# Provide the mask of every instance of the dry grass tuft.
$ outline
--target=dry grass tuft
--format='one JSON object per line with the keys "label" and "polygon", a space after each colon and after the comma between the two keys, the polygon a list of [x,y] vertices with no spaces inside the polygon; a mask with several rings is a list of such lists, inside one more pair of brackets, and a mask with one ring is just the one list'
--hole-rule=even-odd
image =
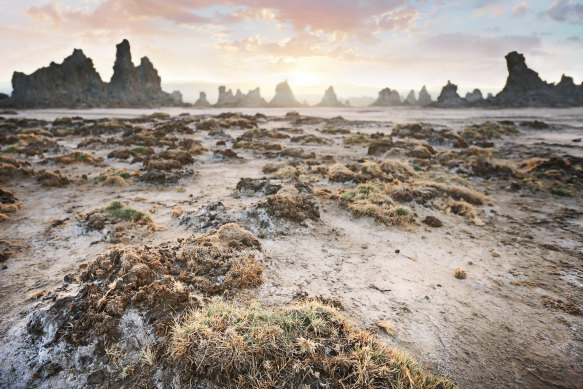
{"label": "dry grass tuft", "polygon": [[48,187],[60,187],[68,185],[70,183],[67,177],[61,175],[60,170],[53,171],[47,170],[38,172],[37,181],[42,185]]}
{"label": "dry grass tuft", "polygon": [[447,214],[455,215],[460,216],[464,216],[468,220],[472,222],[477,225],[483,225],[484,223],[482,219],[483,211],[464,201],[457,201],[450,199],[443,201],[434,202],[435,206],[443,211]]}
{"label": "dry grass tuft", "polygon": [[344,165],[339,163],[334,165],[329,169],[328,176],[329,181],[334,182],[346,182],[354,180],[356,176],[354,172],[353,172]]}
{"label": "dry grass tuft", "polygon": [[486,122],[479,125],[473,125],[466,128],[460,132],[460,136],[469,142],[473,142],[494,139],[498,139],[511,134],[517,134],[519,131],[516,126],[512,125],[495,122]]}
{"label": "dry grass tuft", "polygon": [[182,207],[177,205],[172,208],[171,215],[172,217],[177,218],[181,216],[185,211]]}
{"label": "dry grass tuft", "polygon": [[258,207],[267,209],[270,214],[276,217],[280,217],[299,222],[309,219],[317,220],[320,216],[318,207],[309,194],[302,192],[292,185],[288,185],[281,188],[275,195],[271,196],[257,204]]}
{"label": "dry grass tuft", "polygon": [[383,161],[380,165],[380,169],[386,174],[401,181],[405,181],[415,175],[415,171],[410,165],[405,162],[398,161],[396,160],[388,159]]}
{"label": "dry grass tuft", "polygon": [[385,189],[381,183],[368,182],[360,185],[353,189],[346,190],[339,196],[339,203],[354,215],[358,217],[365,216],[373,217],[378,222],[390,225],[395,225],[404,226],[414,224],[415,220],[412,212],[408,207],[395,205],[389,196],[385,195]]}
{"label": "dry grass tuft", "polygon": [[454,270],[454,277],[461,280],[462,279],[466,279],[467,277],[467,272],[459,267]]}
{"label": "dry grass tuft", "polygon": [[103,181],[103,185],[109,186],[124,187],[128,186],[129,185],[125,179],[121,176],[109,176]]}
{"label": "dry grass tuft", "polygon": [[171,361],[182,368],[181,382],[185,384],[196,379],[211,378],[214,383],[228,387],[264,388],[271,387],[285,388],[316,387],[361,388],[455,388],[451,381],[424,373],[412,359],[387,345],[368,331],[358,329],[334,308],[314,300],[302,302],[280,308],[269,309],[254,305],[243,307],[236,306],[216,297],[202,309],[192,311],[176,320],[170,334],[169,351]]}
{"label": "dry grass tuft", "polygon": [[376,325],[389,335],[393,337],[396,336],[397,332],[393,325],[390,321],[385,320],[381,320],[376,322]]}
{"label": "dry grass tuft", "polygon": [[55,158],[55,162],[59,164],[64,164],[69,165],[67,164],[82,163],[89,164],[94,166],[98,166],[101,162],[99,159],[95,159],[89,154],[77,151],[66,155],[59,156]]}

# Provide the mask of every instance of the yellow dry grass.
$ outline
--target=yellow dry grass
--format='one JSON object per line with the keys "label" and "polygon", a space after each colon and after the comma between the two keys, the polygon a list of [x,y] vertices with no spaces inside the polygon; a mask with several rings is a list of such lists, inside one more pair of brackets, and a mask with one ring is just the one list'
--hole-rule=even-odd
{"label": "yellow dry grass", "polygon": [[212,382],[225,387],[265,388],[298,387],[307,386],[374,389],[379,388],[454,388],[455,384],[449,380],[427,374],[409,357],[398,350],[390,347],[368,331],[360,329],[340,314],[338,310],[317,300],[309,300],[278,308],[265,308],[256,304],[240,307],[216,297],[203,308],[192,311],[177,319],[171,331],[168,349],[171,361],[182,368],[181,381],[186,383],[201,377],[212,377]]}

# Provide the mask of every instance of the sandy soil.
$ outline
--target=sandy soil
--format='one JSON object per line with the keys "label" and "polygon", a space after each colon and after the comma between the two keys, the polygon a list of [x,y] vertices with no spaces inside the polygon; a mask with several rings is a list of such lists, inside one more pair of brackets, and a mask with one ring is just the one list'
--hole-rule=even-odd
{"label": "sandy soil", "polygon": [[[583,205],[579,186],[572,190],[571,197],[555,195],[544,184],[536,192],[516,178],[464,176],[438,164],[436,155],[421,174],[475,190],[489,197],[478,222],[414,202],[407,205],[418,215],[416,225],[405,228],[377,223],[373,218],[353,216],[333,199],[315,196],[321,219],[279,224],[263,233],[265,283],[255,293],[265,304],[280,304],[302,295],[339,299],[347,315],[365,327],[373,328],[378,320],[390,320],[397,332],[392,336],[379,332],[386,342],[406,350],[432,373],[449,376],[462,387],[475,388],[507,387],[512,388],[583,388]],[[68,135],[53,138],[61,146],[38,155],[5,154],[31,163],[31,169],[57,169],[72,182],[64,187],[46,188],[31,177],[2,177],[1,188],[13,192],[22,208],[9,215],[10,219],[0,223],[0,239],[14,243],[13,254],[0,265],[0,386],[24,387],[24,381],[13,381],[19,341],[31,313],[52,301],[40,295],[61,286],[64,276],[74,274],[113,243],[111,228],[88,230],[84,215],[117,199],[151,215],[156,224],[167,227],[156,230],[141,226],[123,232],[119,243],[149,245],[208,231],[215,224],[198,222],[211,204],[221,202],[232,220],[266,196],[260,192],[248,197],[235,191],[240,178],[265,178],[262,169],[267,163],[305,161],[247,149],[234,149],[241,159],[223,159],[211,150],[229,148],[246,130],[234,126],[217,135],[196,128],[200,122],[220,111],[192,111],[194,134],[176,134],[177,139],[192,138],[208,149],[186,168],[193,172],[174,185],[156,185],[129,178],[127,187],[107,186],[95,179],[109,168],[124,168],[131,172],[143,170],[142,162],[131,163],[106,157],[120,145],[96,144],[78,149],[77,144],[88,136]],[[583,157],[583,143],[572,141],[583,137],[583,110],[461,111],[397,112],[372,110],[328,111],[306,111],[301,114],[330,118],[340,115],[349,120],[338,125],[355,133],[390,132],[397,123],[422,122],[456,131],[487,120],[543,120],[551,127],[539,130],[519,126],[519,133],[493,141],[503,160],[517,166],[534,157]],[[259,129],[297,128],[324,139],[326,144],[291,143],[290,139],[268,139],[272,143],[317,154],[318,160],[328,154],[341,163],[384,157],[367,155],[367,146],[343,144],[344,134],[325,134],[319,131],[327,125],[320,120],[295,125],[283,112],[267,110]],[[51,119],[62,116],[98,117],[116,115],[128,119],[150,112],[138,111],[106,112],[30,111],[17,116]],[[79,150],[103,161],[97,167],[86,163],[58,164],[53,158]],[[313,188],[351,188],[356,183],[330,183],[325,175],[305,174]],[[419,221],[429,214],[444,222],[441,228],[429,227]],[[462,281],[452,275],[458,266],[468,273]],[[172,211],[178,205],[186,214],[173,218]],[[405,156],[412,166],[426,161]],[[102,134],[100,139],[119,138],[119,134]],[[436,151],[450,148],[441,144]],[[223,139],[227,146],[215,145]]]}

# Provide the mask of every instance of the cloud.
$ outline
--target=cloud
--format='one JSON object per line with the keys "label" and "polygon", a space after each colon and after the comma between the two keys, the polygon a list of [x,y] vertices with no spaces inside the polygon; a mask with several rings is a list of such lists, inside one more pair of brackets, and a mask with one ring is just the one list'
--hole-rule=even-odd
{"label": "cloud", "polygon": [[58,27],[62,26],[63,22],[60,13],[60,8],[58,3],[52,3],[40,7],[35,5],[30,6],[26,11],[26,14],[32,18],[39,21],[46,21],[50,22],[53,26]]}
{"label": "cloud", "polygon": [[499,59],[509,52],[514,50],[521,51],[532,51],[540,49],[541,45],[541,41],[539,37],[529,36],[498,36],[494,37],[465,33],[451,33],[447,34],[442,34],[426,39],[419,43],[418,51],[424,55],[429,55],[433,54],[451,58],[463,58],[472,57],[485,59],[490,58]]}
{"label": "cloud", "polygon": [[125,30],[137,33],[153,33],[155,29],[151,26],[151,22],[158,20],[170,21],[178,25],[189,25],[211,23],[209,19],[202,17],[191,11],[210,6],[215,2],[208,0],[187,1],[183,0],[167,0],[163,2],[158,2],[151,0],[105,0],[97,5],[93,10],[89,11],[68,6],[63,6],[58,3],[51,3],[41,7],[34,5],[27,8],[24,14],[38,21],[50,21],[53,25],[64,26],[74,32],[86,31],[96,29],[117,31]]}
{"label": "cloud", "polygon": [[210,7],[217,5],[216,1],[206,0],[167,0],[163,1],[145,0],[104,0],[90,11],[61,6],[57,3],[50,3],[40,7],[33,5],[26,10],[26,15],[38,21],[49,21],[54,25],[69,24],[78,28],[125,29],[137,32],[146,32],[148,26],[157,21],[164,21],[180,25],[217,24],[225,24],[241,22],[247,20],[275,21],[289,25],[297,31],[303,31],[307,29],[326,32],[335,35],[348,34],[364,41],[375,42],[372,38],[379,28],[386,30],[403,30],[414,24],[419,12],[410,5],[408,0],[374,0],[364,1],[342,0],[296,0],[292,1],[270,0],[226,0],[217,3],[228,11],[223,14],[217,10],[208,15]]}
{"label": "cloud", "polygon": [[567,22],[575,24],[583,24],[583,3],[579,2],[574,2],[570,0],[555,0],[547,10],[543,14],[558,22]]}
{"label": "cloud", "polygon": [[532,12],[528,5],[526,1],[524,1],[518,4],[513,8],[512,15],[518,17],[522,17]]}
{"label": "cloud", "polygon": [[241,39],[224,45],[227,48],[235,49],[238,52],[248,54],[255,54],[268,55],[278,57],[299,57],[322,56],[328,53],[321,47],[327,41],[322,37],[315,34],[307,33],[302,33],[284,41],[279,42],[275,41],[265,41],[261,36],[257,35]]}
{"label": "cloud", "polygon": [[501,4],[497,2],[486,2],[478,8],[472,12],[471,17],[474,18],[483,18],[488,17],[493,18],[497,18],[503,15],[504,13],[502,9]]}
{"label": "cloud", "polygon": [[238,54],[275,57],[277,62],[283,61],[287,64],[297,58],[324,57],[349,62],[353,62],[370,60],[374,57],[363,55],[356,47],[339,45],[324,34],[319,34],[304,32],[282,41],[270,41],[259,35],[248,37],[229,43],[219,44],[222,48],[236,51]]}
{"label": "cloud", "polygon": [[406,30],[413,26],[419,16],[418,10],[413,7],[405,7],[386,14],[382,15],[378,23],[380,27],[384,30]]}

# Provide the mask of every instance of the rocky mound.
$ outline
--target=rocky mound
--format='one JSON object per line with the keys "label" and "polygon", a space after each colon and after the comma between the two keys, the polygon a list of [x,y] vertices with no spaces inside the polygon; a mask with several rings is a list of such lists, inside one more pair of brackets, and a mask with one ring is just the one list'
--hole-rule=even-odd
{"label": "rocky mound", "polygon": [[346,105],[339,101],[333,88],[333,86],[330,86],[325,92],[324,96],[322,100],[318,105],[318,106],[323,107],[343,107]]}
{"label": "rocky mound", "polygon": [[416,99],[414,90],[411,90],[407,96],[404,102],[405,104],[413,106],[417,104],[417,99]]}
{"label": "rocky mound", "polygon": [[482,102],[483,101],[483,97],[482,93],[479,89],[475,89],[471,92],[468,92],[465,97],[465,100],[470,104]]}
{"label": "rocky mound", "polygon": [[130,43],[124,39],[117,47],[116,58],[113,75],[109,83],[104,83],[94,67],[93,62],[90,58],[86,57],[82,50],[75,49],[72,55],[66,58],[62,64],[51,63],[49,67],[42,68],[29,75],[19,72],[14,72],[12,80],[13,92],[11,98],[2,100],[1,104],[5,106],[24,107],[109,107],[126,106],[130,107],[160,105],[182,105],[182,97],[180,92],[166,93],[161,90],[161,80],[156,69],[147,57],[143,57],[139,66],[135,67],[131,60]]}
{"label": "rocky mound", "polygon": [[195,102],[194,107],[201,108],[206,108],[211,107],[211,104],[208,102],[207,97],[205,92],[200,92],[199,97],[199,99]]}
{"label": "rocky mound", "polygon": [[270,106],[275,107],[298,107],[303,105],[297,101],[287,81],[287,80],[278,84],[276,87],[276,91],[274,97],[269,104]]}
{"label": "rocky mound", "polygon": [[420,91],[419,94],[417,101],[417,105],[421,106],[425,106],[431,104],[433,101],[431,97],[427,91],[425,84]]}
{"label": "rocky mound", "polygon": [[396,90],[392,90],[388,87],[379,91],[378,98],[371,106],[395,106],[402,105],[401,99],[399,94]]}
{"label": "rocky mound", "polygon": [[441,92],[437,100],[433,105],[437,107],[442,107],[446,108],[451,107],[463,107],[467,106],[467,101],[459,96],[457,92],[458,86],[452,83],[448,79],[448,83],[443,87]]}
{"label": "rocky mound", "polygon": [[482,106],[513,107],[543,107],[578,106],[583,105],[583,84],[577,86],[571,77],[563,75],[558,85],[547,83],[539,77],[538,73],[528,67],[522,54],[513,51],[505,56],[508,70],[508,77],[504,89],[494,97],[489,94],[485,100],[480,90],[476,89],[467,94],[465,98],[461,98],[457,93],[457,86],[449,81],[443,88],[437,102],[432,105],[438,107],[450,108]]}

